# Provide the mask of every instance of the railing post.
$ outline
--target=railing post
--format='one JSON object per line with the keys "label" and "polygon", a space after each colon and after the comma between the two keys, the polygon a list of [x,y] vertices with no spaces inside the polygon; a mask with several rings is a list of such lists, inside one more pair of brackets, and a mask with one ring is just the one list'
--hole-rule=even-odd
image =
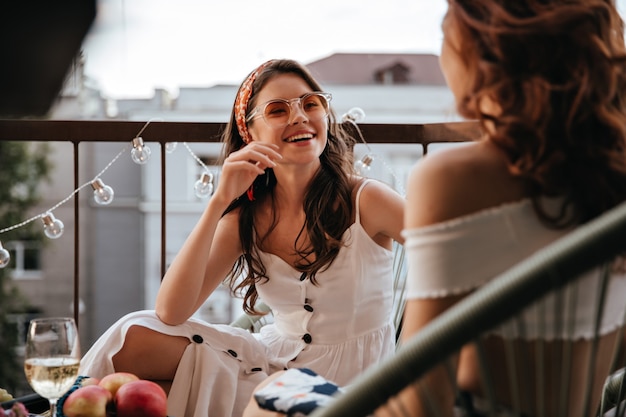
{"label": "railing post", "polygon": [[[79,319],[80,311],[80,297],[79,288],[80,267],[79,238],[80,234],[79,209],[79,191],[73,196],[74,206],[74,274],[73,281],[74,279],[73,309],[74,319],[78,328],[80,327]],[[79,185],[79,141],[73,141],[73,155],[74,159],[73,163],[74,175],[74,189],[78,189]]]}

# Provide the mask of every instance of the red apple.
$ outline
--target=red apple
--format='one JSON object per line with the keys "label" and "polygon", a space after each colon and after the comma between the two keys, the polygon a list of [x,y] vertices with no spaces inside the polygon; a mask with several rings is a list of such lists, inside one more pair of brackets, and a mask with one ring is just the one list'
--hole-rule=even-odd
{"label": "red apple", "polygon": [[127,383],[120,387],[115,396],[115,406],[117,417],[167,417],[167,397],[165,391],[157,383],[147,380],[140,380]]}
{"label": "red apple", "polygon": [[139,377],[131,373],[125,372],[116,372],[102,377],[98,385],[106,389],[115,397],[116,393],[121,386],[125,384],[130,382],[139,380]]}
{"label": "red apple", "polygon": [[106,408],[108,403],[112,398],[111,393],[106,389],[97,385],[90,385],[81,387],[71,393],[64,401],[62,410],[65,417],[106,417]]}

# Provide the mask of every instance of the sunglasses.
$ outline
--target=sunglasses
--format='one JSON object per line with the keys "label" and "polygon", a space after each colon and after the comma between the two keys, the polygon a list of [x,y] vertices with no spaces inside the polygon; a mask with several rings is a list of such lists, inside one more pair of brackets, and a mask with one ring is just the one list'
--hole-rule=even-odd
{"label": "sunglasses", "polygon": [[288,100],[284,99],[276,99],[268,101],[254,108],[246,118],[246,123],[256,118],[262,117],[268,125],[274,128],[281,128],[287,126],[299,109],[309,120],[314,121],[319,120],[327,116],[329,112],[329,103],[332,98],[332,94],[325,92],[311,92],[300,97]]}

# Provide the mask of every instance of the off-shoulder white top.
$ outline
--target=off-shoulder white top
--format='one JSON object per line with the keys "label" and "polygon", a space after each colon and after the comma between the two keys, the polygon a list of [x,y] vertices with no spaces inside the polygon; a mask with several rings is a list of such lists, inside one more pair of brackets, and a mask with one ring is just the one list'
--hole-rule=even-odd
{"label": "off-shoulder white top", "polygon": [[[479,287],[543,247],[566,234],[569,230],[552,230],[542,224],[535,213],[530,200],[522,200],[425,227],[404,230],[408,269],[407,299],[431,299],[466,293]],[[523,335],[515,325],[507,324],[494,332],[504,337],[522,337],[528,339],[540,338],[544,340],[590,338],[593,334],[593,313],[600,288],[600,270],[594,270],[556,294],[552,294],[525,310],[523,314]],[[624,310],[626,303],[626,275],[612,275],[609,282],[604,317],[601,326],[601,335],[610,332],[624,321]],[[558,307],[569,305],[576,302],[575,313],[571,314],[569,309]]]}

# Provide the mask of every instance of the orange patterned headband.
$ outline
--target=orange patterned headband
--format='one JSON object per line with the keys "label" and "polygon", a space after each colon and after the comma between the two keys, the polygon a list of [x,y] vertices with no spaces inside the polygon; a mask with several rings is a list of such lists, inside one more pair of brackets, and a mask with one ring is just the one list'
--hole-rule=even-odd
{"label": "orange patterned headband", "polygon": [[249,101],[252,94],[252,86],[256,78],[261,71],[274,61],[270,60],[261,65],[249,74],[242,84],[238,92],[234,105],[235,119],[238,131],[243,140],[246,144],[250,142],[251,138],[247,126],[245,118]]}

